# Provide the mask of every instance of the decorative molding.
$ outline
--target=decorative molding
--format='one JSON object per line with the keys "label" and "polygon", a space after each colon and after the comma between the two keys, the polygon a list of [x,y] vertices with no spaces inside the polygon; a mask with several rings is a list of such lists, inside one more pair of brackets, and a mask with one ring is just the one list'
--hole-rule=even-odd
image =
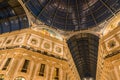
{"label": "decorative molding", "polygon": [[119,42],[114,38],[111,39],[105,43],[107,51],[109,51],[115,48],[119,47]]}
{"label": "decorative molding", "polygon": [[8,36],[3,45],[4,46],[8,46],[12,45],[13,41],[14,43],[15,36],[10,36],[9,38]]}
{"label": "decorative molding", "polygon": [[63,45],[59,44],[60,43],[55,43],[54,46],[54,51],[56,54],[63,55]]}
{"label": "decorative molding", "polygon": [[44,39],[42,43],[41,48],[47,50],[48,51],[52,51],[52,47],[53,49],[52,45],[52,41],[47,39]]}
{"label": "decorative molding", "polygon": [[[12,46],[1,48],[0,49],[1,50],[11,49],[15,49],[18,48],[16,49],[21,48],[32,51],[32,52],[36,52],[41,54],[44,55],[56,58],[60,60],[68,61],[66,59],[62,57],[62,59],[60,56],[56,56],[45,51],[40,51],[42,50],[35,49],[31,47],[23,46],[25,45],[19,46],[20,45],[16,46]],[[26,55],[25,53],[24,55]]]}
{"label": "decorative molding", "polygon": [[27,44],[32,46],[39,47],[40,47],[41,39],[40,41],[40,36],[33,34],[31,34],[30,38],[28,40]]}
{"label": "decorative molding", "polygon": [[65,58],[65,55],[62,54],[68,54],[66,53],[68,52],[64,53],[65,51],[63,50],[66,50],[62,48],[67,45],[64,45],[65,42],[56,40],[54,42],[54,39],[52,37],[50,38],[46,36],[47,37],[40,37],[42,36],[38,34],[33,32],[32,34],[30,30],[28,33],[25,33],[24,31],[19,33],[17,32],[14,33],[14,32],[8,35],[9,34],[6,34],[4,35],[9,37],[2,37],[1,35],[0,40],[1,43],[0,44],[1,48],[0,46],[1,50],[3,48],[9,49],[11,46],[11,48],[15,48],[15,47],[24,45],[28,47],[32,47],[31,49],[35,48],[36,49],[43,51],[46,51],[45,54],[48,53],[50,54],[48,55],[63,57]]}
{"label": "decorative molding", "polygon": [[0,47],[4,44],[5,38],[6,37],[1,37],[0,40]]}
{"label": "decorative molding", "polygon": [[45,42],[44,44],[44,48],[49,49],[51,48],[49,47],[51,47],[49,43]]}
{"label": "decorative molding", "polygon": [[116,51],[111,53],[105,56],[104,59],[105,59],[115,56],[115,55],[120,54],[120,50],[118,50]]}
{"label": "decorative molding", "polygon": [[22,44],[24,42],[26,35],[27,34],[19,34],[21,35],[17,35],[17,37],[14,42],[14,44]]}

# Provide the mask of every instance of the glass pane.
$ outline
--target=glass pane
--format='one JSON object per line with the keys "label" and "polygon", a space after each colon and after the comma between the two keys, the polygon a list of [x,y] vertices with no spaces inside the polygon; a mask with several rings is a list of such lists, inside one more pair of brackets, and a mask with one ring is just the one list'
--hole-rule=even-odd
{"label": "glass pane", "polygon": [[55,68],[54,75],[54,80],[59,80],[59,68]]}
{"label": "glass pane", "polygon": [[21,72],[25,72],[26,74],[28,66],[30,61],[29,60],[25,60],[24,64],[22,68]]}
{"label": "glass pane", "polygon": [[45,64],[41,64],[40,71],[39,72],[39,76],[44,76],[45,66]]}
{"label": "glass pane", "polygon": [[8,58],[3,68],[2,69],[2,70],[6,70],[11,60],[11,58]]}

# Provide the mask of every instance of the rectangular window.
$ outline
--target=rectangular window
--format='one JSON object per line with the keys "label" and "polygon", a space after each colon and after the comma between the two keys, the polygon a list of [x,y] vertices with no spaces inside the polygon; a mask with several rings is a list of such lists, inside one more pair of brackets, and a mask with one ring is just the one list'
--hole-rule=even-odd
{"label": "rectangular window", "polygon": [[30,61],[29,60],[25,60],[24,64],[22,68],[21,72],[25,72],[26,74],[28,66]]}
{"label": "rectangular window", "polygon": [[11,60],[11,58],[8,58],[5,64],[2,69],[2,70],[6,70]]}
{"label": "rectangular window", "polygon": [[0,74],[0,80],[4,80],[4,74]]}
{"label": "rectangular window", "polygon": [[55,68],[55,71],[54,80],[59,80],[59,68]]}
{"label": "rectangular window", "polygon": [[44,76],[45,68],[45,64],[41,64],[39,74],[39,76]]}

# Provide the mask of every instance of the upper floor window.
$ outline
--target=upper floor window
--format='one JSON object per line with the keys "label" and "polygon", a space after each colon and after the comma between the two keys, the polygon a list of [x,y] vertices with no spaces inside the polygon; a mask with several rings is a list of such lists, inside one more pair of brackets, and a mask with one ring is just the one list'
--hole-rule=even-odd
{"label": "upper floor window", "polygon": [[16,80],[27,80],[23,77],[18,77],[16,78],[14,79]]}
{"label": "upper floor window", "polygon": [[4,80],[4,74],[0,74],[0,80]]}
{"label": "upper floor window", "polygon": [[55,68],[54,75],[54,80],[59,80],[59,68]]}
{"label": "upper floor window", "polygon": [[28,67],[30,61],[29,60],[25,60],[25,61],[22,68],[21,72],[25,72],[26,74]]}
{"label": "upper floor window", "polygon": [[45,64],[41,64],[39,74],[39,76],[44,76],[45,68]]}
{"label": "upper floor window", "polygon": [[6,70],[11,60],[11,58],[8,58],[2,69],[2,70]]}

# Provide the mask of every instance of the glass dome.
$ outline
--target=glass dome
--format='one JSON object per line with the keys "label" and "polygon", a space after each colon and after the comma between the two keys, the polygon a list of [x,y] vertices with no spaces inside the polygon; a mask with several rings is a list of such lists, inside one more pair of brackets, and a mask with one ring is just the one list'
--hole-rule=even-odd
{"label": "glass dome", "polygon": [[4,33],[18,30],[26,28],[30,27],[29,26],[29,24],[27,16],[25,13],[25,12],[20,4],[17,0],[1,0],[3,1],[0,0],[0,34]]}
{"label": "glass dome", "polygon": [[120,9],[120,0],[23,0],[23,1],[26,5],[26,6],[35,17],[43,22],[49,26],[51,26],[55,28],[68,31],[83,30],[96,26],[102,22],[109,19],[111,17],[117,13]]}

